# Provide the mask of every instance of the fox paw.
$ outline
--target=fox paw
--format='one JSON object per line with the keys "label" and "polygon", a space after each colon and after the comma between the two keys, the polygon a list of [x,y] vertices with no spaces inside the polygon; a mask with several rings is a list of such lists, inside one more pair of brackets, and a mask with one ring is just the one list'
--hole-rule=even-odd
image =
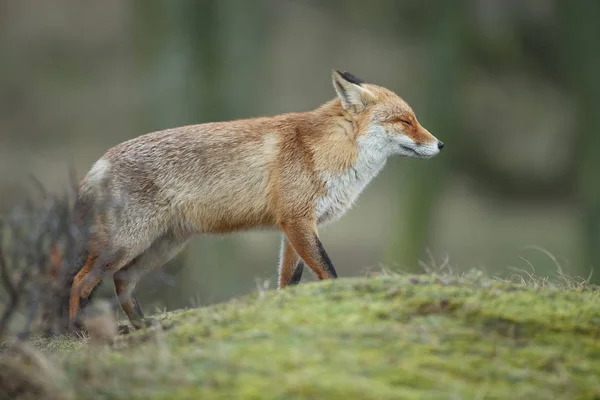
{"label": "fox paw", "polygon": [[132,332],[133,330],[129,325],[125,324],[119,324],[118,327],[118,331],[119,335],[126,335]]}
{"label": "fox paw", "polygon": [[126,335],[135,331],[151,327],[160,328],[164,330],[171,328],[172,324],[163,322],[153,318],[145,318],[133,321],[129,321],[131,325],[126,324],[122,324],[118,325],[118,331],[120,335]]}
{"label": "fox paw", "polygon": [[151,327],[156,325],[160,325],[160,322],[152,318],[148,318],[147,317],[136,320],[130,321],[133,326],[136,330],[138,329],[142,329]]}

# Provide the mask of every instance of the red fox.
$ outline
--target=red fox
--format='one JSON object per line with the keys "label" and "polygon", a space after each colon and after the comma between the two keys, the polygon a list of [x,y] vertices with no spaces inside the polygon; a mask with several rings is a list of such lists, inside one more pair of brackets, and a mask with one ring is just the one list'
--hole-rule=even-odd
{"label": "red fox", "polygon": [[[149,133],[124,142],[110,149],[94,164],[80,183],[75,208],[83,216],[85,249],[68,267],[71,271],[64,284],[70,291],[68,303],[69,327],[73,327],[81,305],[105,275],[112,276],[116,293],[122,309],[135,329],[148,324],[133,294],[137,282],[146,272],[162,266],[179,252],[195,234],[222,234],[253,229],[278,228],[282,233],[278,289],[300,282],[305,264],[320,279],[337,278],[337,273],[319,238],[317,226],[337,220],[350,208],[366,185],[382,170],[389,156],[396,155],[427,159],[438,154],[445,144],[421,126],[410,106],[391,90],[361,80],[350,73],[333,70],[332,81],[337,97],[310,111],[231,121],[205,123]],[[113,199],[116,205],[103,209],[99,206],[103,199]]]}

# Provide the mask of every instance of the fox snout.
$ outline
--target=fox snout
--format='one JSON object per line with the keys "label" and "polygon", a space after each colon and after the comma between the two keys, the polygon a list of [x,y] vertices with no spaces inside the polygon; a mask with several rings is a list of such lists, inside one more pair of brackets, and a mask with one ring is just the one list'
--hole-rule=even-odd
{"label": "fox snout", "polygon": [[419,137],[420,140],[415,140],[416,145],[414,149],[414,156],[421,158],[429,158],[433,157],[439,153],[445,145],[442,141],[438,139],[426,129],[420,126],[421,131]]}

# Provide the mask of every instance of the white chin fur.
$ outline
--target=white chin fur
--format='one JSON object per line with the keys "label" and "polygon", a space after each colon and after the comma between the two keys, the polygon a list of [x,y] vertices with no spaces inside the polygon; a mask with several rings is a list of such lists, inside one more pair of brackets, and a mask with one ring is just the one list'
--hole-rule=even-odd
{"label": "white chin fur", "polygon": [[385,131],[383,127],[376,125],[369,130],[367,135],[363,140],[363,145],[365,145],[373,150],[378,149],[382,157],[398,155],[414,158],[432,158],[440,152],[436,141],[423,145],[418,145],[410,138],[401,134],[391,134]]}
{"label": "white chin fur", "polygon": [[418,145],[411,139],[405,136],[399,135],[395,135],[393,142],[397,147],[396,154],[408,157],[415,158],[430,158],[438,154],[440,151],[436,143],[430,143],[422,145]]}
{"label": "white chin fur", "polygon": [[415,150],[418,155],[417,157],[422,158],[429,158],[433,157],[439,153],[440,149],[438,148],[437,143],[431,143],[429,144],[416,146]]}

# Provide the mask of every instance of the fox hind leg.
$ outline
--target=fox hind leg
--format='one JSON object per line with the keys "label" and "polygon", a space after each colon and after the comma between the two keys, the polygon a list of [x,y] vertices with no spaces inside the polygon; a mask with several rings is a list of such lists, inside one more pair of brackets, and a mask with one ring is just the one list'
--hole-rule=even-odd
{"label": "fox hind leg", "polygon": [[143,328],[148,325],[148,321],[146,321],[143,311],[137,299],[132,295],[139,278],[132,273],[131,274],[130,268],[135,268],[135,259],[134,262],[114,274],[113,281],[116,295],[121,308],[133,326],[137,329]]}
{"label": "fox hind leg", "polygon": [[149,272],[154,269],[160,268],[178,254],[185,246],[190,238],[178,236],[170,232],[158,238],[146,251],[136,258],[129,264],[114,274],[113,280],[116,295],[123,311],[134,328],[139,329],[152,325],[152,320],[146,318],[142,309],[133,293],[137,284],[141,278]]}
{"label": "fox hind leg", "polygon": [[87,303],[86,299],[97,286],[106,274],[118,269],[127,262],[123,252],[118,252],[99,254],[95,251],[89,253],[86,261],[82,269],[78,272],[73,281],[69,301],[69,322],[70,330],[74,329],[77,323],[77,318],[81,307]]}

